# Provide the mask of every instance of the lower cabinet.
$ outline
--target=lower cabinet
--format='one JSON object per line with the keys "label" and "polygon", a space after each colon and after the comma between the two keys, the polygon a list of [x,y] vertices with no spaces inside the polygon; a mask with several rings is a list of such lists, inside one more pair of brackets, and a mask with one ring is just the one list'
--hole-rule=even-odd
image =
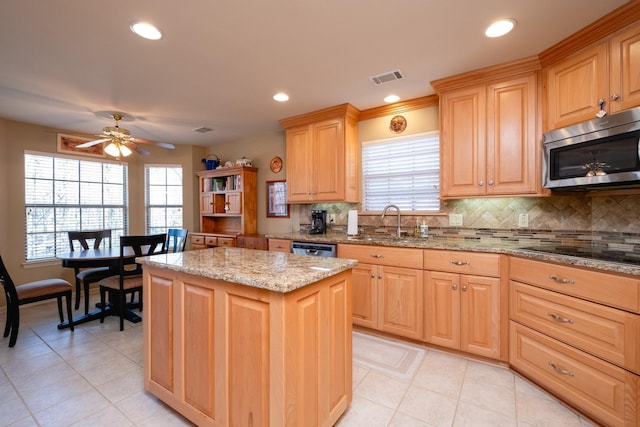
{"label": "lower cabinet", "polygon": [[291,241],[286,239],[271,239],[271,237],[268,241],[268,250],[271,251],[290,253],[291,251]]}
{"label": "lower cabinet", "polygon": [[222,235],[203,233],[191,233],[189,234],[191,246],[191,250],[195,250],[204,249],[212,247],[222,246],[229,247],[233,247],[237,246],[237,240],[235,236],[227,235]]}
{"label": "lower cabinet", "polygon": [[443,272],[427,271],[425,275],[426,290],[425,301],[425,340],[430,343],[471,353],[495,359],[500,358],[500,278],[473,276]]}
{"label": "lower cabinet", "polygon": [[[356,259],[361,262],[353,269],[353,312],[353,324],[419,340],[423,337],[423,273],[421,267],[422,250],[412,249],[342,244],[338,248],[338,257]],[[378,262],[375,264],[369,263],[374,259]]]}

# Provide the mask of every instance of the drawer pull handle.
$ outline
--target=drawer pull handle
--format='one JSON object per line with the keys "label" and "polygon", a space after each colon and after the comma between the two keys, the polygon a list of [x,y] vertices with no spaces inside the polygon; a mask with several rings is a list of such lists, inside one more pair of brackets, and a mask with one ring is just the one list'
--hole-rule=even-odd
{"label": "drawer pull handle", "polygon": [[549,278],[559,283],[566,284],[572,284],[576,283],[573,281],[575,280],[562,278],[554,275],[549,275]]}
{"label": "drawer pull handle", "polygon": [[574,373],[570,371],[557,367],[552,361],[548,361],[548,365],[552,367],[556,373],[563,374],[561,375],[566,375],[570,377],[574,377]]}
{"label": "drawer pull handle", "polygon": [[454,265],[462,266],[464,265],[468,265],[471,264],[467,261],[459,261],[449,260],[449,264],[450,263]]}
{"label": "drawer pull handle", "polygon": [[385,256],[381,254],[372,254],[374,253],[370,254],[371,257],[376,258],[382,258]]}
{"label": "drawer pull handle", "polygon": [[575,322],[571,319],[564,318],[553,313],[547,313],[548,316],[552,318],[556,321],[563,323],[567,323],[572,324]]}

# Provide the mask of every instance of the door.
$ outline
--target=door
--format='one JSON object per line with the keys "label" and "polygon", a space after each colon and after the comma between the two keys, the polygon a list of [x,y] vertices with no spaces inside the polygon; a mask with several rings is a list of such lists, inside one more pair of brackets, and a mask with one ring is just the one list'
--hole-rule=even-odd
{"label": "door", "polygon": [[344,170],[345,154],[344,131],[344,119],[333,119],[316,123],[313,128],[313,164],[312,166],[314,171],[313,184],[314,193],[313,197],[315,201],[329,201],[344,200]]}
{"label": "door", "polygon": [[425,320],[425,341],[434,344],[456,349],[460,349],[460,299],[459,295],[460,275],[452,273],[448,273],[432,271],[425,271],[426,291],[424,306]]}
{"label": "door", "polygon": [[313,190],[312,185],[313,156],[312,147],[312,132],[310,124],[287,129],[286,134],[286,154],[287,196],[289,202],[301,202],[313,200],[312,194]]}
{"label": "door", "polygon": [[487,123],[487,161],[486,190],[488,195],[495,194],[518,194],[535,193],[538,185],[536,178],[538,169],[536,159],[537,148],[541,148],[536,140],[536,86],[536,76],[532,75],[488,86]]}
{"label": "door", "polygon": [[370,264],[360,263],[352,269],[352,318],[354,324],[373,329],[377,329],[377,302],[378,298],[377,285],[377,267]]}
{"label": "door", "polygon": [[486,95],[485,86],[454,91],[444,94],[441,99],[442,129],[441,133],[442,187],[441,195],[447,197],[485,195],[486,155]]}
{"label": "door", "polygon": [[487,277],[461,275],[460,279],[461,317],[461,350],[471,353],[492,358],[499,358],[500,354],[500,279]]}
{"label": "door", "polygon": [[611,112],[615,112],[640,105],[640,25],[636,25],[614,37],[610,42],[611,61],[610,78],[610,97],[608,101]]}
{"label": "door", "polygon": [[415,339],[421,339],[423,335],[423,270],[385,266],[378,266],[377,271],[379,298],[379,328],[383,331]]}
{"label": "door", "polygon": [[242,214],[242,193],[236,192],[234,193],[227,193],[225,196],[225,213],[230,214]]}

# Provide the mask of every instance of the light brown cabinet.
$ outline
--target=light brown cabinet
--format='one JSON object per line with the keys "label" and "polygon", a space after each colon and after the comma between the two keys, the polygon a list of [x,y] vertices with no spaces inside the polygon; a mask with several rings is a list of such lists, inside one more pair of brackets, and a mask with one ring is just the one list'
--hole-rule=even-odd
{"label": "light brown cabinet", "polygon": [[281,120],[280,123],[286,128],[287,190],[287,203],[303,203],[327,201],[334,202],[359,202],[359,144],[357,133],[359,111],[349,104],[343,105],[303,115]]}
{"label": "light brown cabinet", "polygon": [[396,248],[361,245],[339,244],[338,249],[338,257],[356,259],[360,262],[353,270],[353,307],[352,318],[354,324],[414,339],[422,339],[423,331],[423,288],[422,251],[417,249]]}
{"label": "light brown cabinet", "polygon": [[271,237],[268,241],[268,250],[271,251],[290,253],[291,251],[291,241],[286,239],[273,239]]}
{"label": "light brown cabinet", "polygon": [[241,234],[255,234],[257,230],[257,168],[239,166],[198,172],[200,199],[200,232],[190,233],[191,249],[200,249],[217,246],[237,246],[236,237]]}
{"label": "light brown cabinet", "polygon": [[[424,307],[425,315],[424,338],[426,342],[478,355],[496,359],[506,359],[506,328],[501,324],[507,322],[504,313],[507,303],[500,278],[502,259],[500,255],[449,251],[437,251],[425,250],[424,261],[426,289]],[[480,276],[484,274],[492,277]]]}
{"label": "light brown cabinet", "polygon": [[545,120],[544,131],[566,126],[595,118],[600,109],[599,102],[604,102],[604,110],[609,114],[640,105],[640,53],[640,24],[634,24],[604,40],[570,56],[544,67]]}
{"label": "light brown cabinet", "polygon": [[637,397],[640,385],[640,350],[637,344],[640,339],[640,281],[633,277],[512,257],[510,261],[510,363],[514,369],[540,384],[604,425],[619,426],[637,426],[639,421],[640,402]]}
{"label": "light brown cabinet", "polygon": [[[540,163],[537,112],[537,73],[531,72],[516,77],[458,89],[446,90],[440,94],[441,136],[441,197],[448,198],[509,195],[527,195],[540,193],[539,167]],[[431,83],[437,88],[443,83]]]}

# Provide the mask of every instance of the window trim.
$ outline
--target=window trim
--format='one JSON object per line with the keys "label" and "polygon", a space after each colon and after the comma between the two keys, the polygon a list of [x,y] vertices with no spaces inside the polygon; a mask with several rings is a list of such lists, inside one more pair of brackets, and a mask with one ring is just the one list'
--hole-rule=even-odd
{"label": "window trim", "polygon": [[153,205],[156,206],[163,206],[165,209],[174,207],[182,209],[182,224],[179,226],[167,226],[167,228],[184,228],[184,166],[181,164],[144,164],[144,214],[145,218],[144,223],[146,233],[151,235],[149,220],[149,209],[153,206],[149,204],[148,168],[164,168],[165,170],[169,168],[179,168],[181,171],[181,177],[182,199],[180,205]]}

